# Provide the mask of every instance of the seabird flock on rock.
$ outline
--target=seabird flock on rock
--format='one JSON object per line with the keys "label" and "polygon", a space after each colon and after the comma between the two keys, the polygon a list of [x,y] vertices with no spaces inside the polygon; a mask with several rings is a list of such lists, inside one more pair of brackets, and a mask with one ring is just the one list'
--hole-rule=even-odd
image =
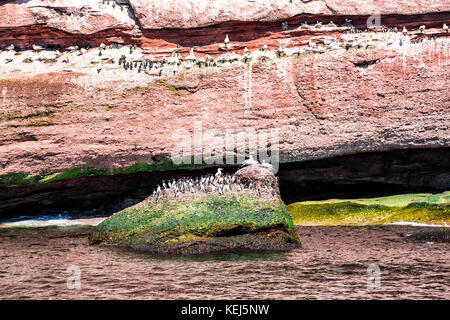
{"label": "seabird flock on rock", "polygon": [[173,197],[178,198],[184,194],[197,196],[203,194],[219,193],[219,195],[224,195],[227,193],[247,193],[256,194],[259,198],[266,189],[273,197],[276,193],[274,187],[271,182],[266,180],[258,183],[243,183],[240,178],[233,175],[225,174],[222,173],[222,169],[219,168],[216,174],[210,174],[195,178],[189,177],[183,177],[177,180],[173,179],[168,181],[163,180],[161,184],[156,187],[148,199],[152,200],[157,204],[164,197]]}
{"label": "seabird flock on rock", "polygon": [[[118,65],[126,71],[135,71],[152,75],[162,76],[163,71],[176,76],[183,69],[190,70],[195,67],[202,68],[220,67],[237,62],[249,63],[253,60],[267,61],[271,59],[292,56],[298,56],[303,53],[311,52],[316,53],[323,53],[327,50],[334,50],[356,48],[370,48],[376,45],[369,39],[360,40],[354,39],[347,40],[352,34],[379,33],[380,27],[367,28],[363,31],[353,25],[352,19],[347,18],[344,23],[339,26],[332,21],[327,24],[319,21],[309,25],[307,21],[300,24],[296,29],[285,21],[281,22],[281,29],[287,33],[308,30],[315,32],[321,32],[338,28],[346,28],[340,39],[321,35],[311,38],[306,45],[295,48],[284,48],[280,45],[278,49],[273,52],[265,43],[261,49],[251,53],[246,46],[241,55],[231,51],[230,38],[226,33],[223,42],[224,46],[227,52],[219,57],[214,58],[208,55],[201,57],[195,57],[194,48],[190,48],[189,55],[182,57],[178,51],[180,46],[174,51],[170,57],[162,57],[157,59],[152,56],[137,53],[138,46],[135,42],[129,45],[129,58],[122,50]],[[49,44],[45,49],[42,45],[32,44],[32,54],[27,54],[21,62],[30,63],[36,61],[41,61],[45,63],[54,63],[59,61],[65,63],[74,60],[69,55],[86,56],[92,47],[88,45],[80,49],[78,45],[73,44],[65,48],[65,55],[59,45]],[[115,64],[114,53],[107,50],[120,49],[125,45],[118,43],[113,43],[108,46],[102,42],[98,48],[98,57],[91,60],[90,63],[97,65],[96,69],[97,73],[103,72],[105,63]],[[395,26],[391,28],[381,27],[381,32],[390,34],[399,32],[399,28]],[[4,49],[19,55],[21,54],[12,43]],[[5,58],[5,64],[13,62],[15,57],[11,56]],[[426,26],[421,24],[418,30],[421,35],[425,32]],[[409,35],[406,27],[402,26],[401,31],[404,36]],[[448,26],[444,23],[442,28],[444,32],[448,33]],[[387,45],[391,45],[393,40],[392,36],[387,39]],[[416,43],[420,40],[413,38],[410,43]],[[51,56],[45,53],[49,51],[55,51]],[[400,46],[404,43],[404,39],[399,39]],[[115,1],[106,1],[110,3]]]}

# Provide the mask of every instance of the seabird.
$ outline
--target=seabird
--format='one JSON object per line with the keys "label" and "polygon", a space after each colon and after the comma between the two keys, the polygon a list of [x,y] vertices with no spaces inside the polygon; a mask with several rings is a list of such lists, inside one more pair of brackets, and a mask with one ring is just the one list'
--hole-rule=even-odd
{"label": "seabird", "polygon": [[42,51],[44,48],[42,46],[36,45],[32,45],[33,50],[36,51]]}
{"label": "seabird", "polygon": [[406,36],[408,31],[407,30],[405,26],[403,26],[402,33]]}
{"label": "seabird", "polygon": [[328,46],[332,44],[334,41],[332,39],[326,38],[323,40],[324,45]]}
{"label": "seabird", "polygon": [[317,44],[315,43],[311,40],[309,40],[308,45],[309,47],[313,48],[317,48]]}
{"label": "seabird", "polygon": [[281,57],[285,55],[285,51],[282,49],[281,44],[277,51],[277,56],[280,57]]}
{"label": "seabird", "polygon": [[243,53],[243,60],[245,64],[250,58],[249,54],[250,55],[249,49],[248,51],[247,47],[245,47]]}
{"label": "seabird", "polygon": [[229,38],[227,33],[226,36],[224,40],[224,44],[227,46],[229,43]]}
{"label": "seabird", "polygon": [[273,170],[273,166],[269,163],[266,163],[264,159],[261,165],[262,165],[262,166],[270,169]]}
{"label": "seabird", "polygon": [[131,35],[135,37],[138,36],[139,32],[139,30],[138,26],[135,25],[132,30],[131,33]]}
{"label": "seabird", "polygon": [[10,51],[14,51],[15,47],[12,43],[10,46],[6,47],[6,50]]}
{"label": "seabird", "polygon": [[336,28],[337,27],[336,24],[335,25],[333,21],[330,21],[328,25],[327,26],[331,28]]}
{"label": "seabird", "polygon": [[196,60],[195,53],[194,55],[194,50],[195,49],[191,48],[190,53],[186,58],[186,60],[195,62]]}
{"label": "seabird", "polygon": [[180,63],[179,59],[176,54],[177,53],[173,52],[171,57],[169,58],[167,63],[170,65],[178,65]]}
{"label": "seabird", "polygon": [[102,65],[101,61],[100,61],[97,67],[97,72],[100,73],[102,69]]}
{"label": "seabird", "polygon": [[199,67],[201,67],[205,62],[206,61],[202,58],[198,58],[196,62]]}
{"label": "seabird", "polygon": [[256,159],[255,161],[252,155],[251,156],[250,154],[249,159],[247,159],[243,162],[243,166],[251,165],[256,164],[258,164],[258,162]]}
{"label": "seabird", "polygon": [[288,29],[288,23],[289,22],[286,21],[282,22],[282,29],[283,31],[287,31]]}
{"label": "seabird", "polygon": [[68,51],[73,51],[78,50],[79,47],[77,46],[70,46],[65,49]]}
{"label": "seabird", "polygon": [[34,61],[33,60],[30,56],[28,56],[24,58],[22,62],[26,63],[30,63]]}
{"label": "seabird", "polygon": [[352,23],[351,24],[352,20],[347,18],[345,19],[345,23],[340,26],[344,27],[348,27],[352,29],[354,28],[353,24]]}
{"label": "seabird", "polygon": [[426,28],[426,26],[424,25],[422,25],[419,27],[419,31],[422,33]]}
{"label": "seabird", "polygon": [[267,52],[268,48],[266,44],[264,44],[261,49],[261,51],[265,52],[266,50]]}
{"label": "seabird", "polygon": [[173,73],[175,76],[178,72],[178,67],[176,63],[173,68]]}
{"label": "seabird", "polygon": [[313,26],[317,29],[321,29],[322,27],[322,22],[317,21],[315,25]]}
{"label": "seabird", "polygon": [[446,32],[448,32],[449,28],[444,22],[443,26],[443,30]]}

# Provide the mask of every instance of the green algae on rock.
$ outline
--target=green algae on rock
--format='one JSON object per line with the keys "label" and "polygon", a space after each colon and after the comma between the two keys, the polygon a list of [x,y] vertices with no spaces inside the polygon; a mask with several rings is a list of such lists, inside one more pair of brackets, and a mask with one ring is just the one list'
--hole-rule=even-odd
{"label": "green algae on rock", "polygon": [[102,176],[128,174],[140,172],[165,171],[174,170],[194,170],[196,165],[190,164],[176,164],[168,159],[164,159],[161,163],[157,164],[138,163],[128,167],[121,168],[99,169],[88,167],[83,167],[70,169],[64,172],[52,173],[42,173],[37,175],[33,175],[23,172],[0,175],[0,187],[15,187],[49,183],[57,181],[74,179],[91,176]]}
{"label": "green algae on rock", "polygon": [[334,199],[319,201],[309,201],[293,203],[287,207],[296,225],[355,225],[382,224],[398,222],[409,222],[441,225],[450,224],[450,192],[448,191],[441,194],[409,194],[368,199]]}
{"label": "green algae on rock", "polygon": [[259,196],[253,191],[241,192],[231,192],[221,195],[214,193],[191,195],[186,195],[180,199],[173,197],[164,198],[157,203],[149,199],[115,214],[98,225],[96,229],[90,236],[90,243],[95,244],[124,246],[157,254],[191,254],[225,252],[239,250],[276,250],[282,251],[300,247],[300,242],[294,228],[294,225],[285,205],[277,194],[273,196],[265,189],[265,194]]}

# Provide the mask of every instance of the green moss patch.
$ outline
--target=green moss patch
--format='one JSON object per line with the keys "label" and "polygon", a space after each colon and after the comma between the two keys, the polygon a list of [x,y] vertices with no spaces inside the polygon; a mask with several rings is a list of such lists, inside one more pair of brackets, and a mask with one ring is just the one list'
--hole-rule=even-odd
{"label": "green moss patch", "polygon": [[38,175],[30,175],[26,173],[14,173],[0,176],[0,187],[9,187],[24,186],[47,183],[69,179],[73,179],[90,176],[102,176],[106,175],[129,174],[140,172],[163,171],[183,169],[195,169],[195,165],[185,164],[184,163],[178,164],[173,163],[171,160],[167,159],[158,164],[153,164],[139,163],[126,168],[102,169],[91,168],[89,167],[73,168],[61,173],[50,173],[44,172]]}
{"label": "green moss patch", "polygon": [[257,235],[257,237],[250,237],[252,242],[257,241],[259,245],[264,247],[264,243],[274,243],[282,245],[279,240],[298,247],[299,241],[294,229],[294,225],[284,203],[278,199],[261,200],[257,197],[249,195],[232,195],[228,196],[208,195],[197,200],[177,202],[173,199],[166,199],[157,204],[151,201],[129,208],[115,214],[98,225],[96,229],[90,236],[90,243],[95,244],[104,244],[126,246],[141,247],[146,250],[154,250],[167,253],[173,249],[192,244],[207,243],[210,250],[212,241],[219,247],[246,246],[246,242],[241,240],[249,235]]}
{"label": "green moss patch", "polygon": [[450,192],[447,191],[441,194],[410,194],[368,199],[362,199],[344,200],[336,199],[321,201],[310,201],[294,203],[288,206],[289,211],[295,224],[302,225],[354,225],[381,224],[397,222],[412,222],[432,224],[450,224],[450,209],[448,205],[450,202]]}

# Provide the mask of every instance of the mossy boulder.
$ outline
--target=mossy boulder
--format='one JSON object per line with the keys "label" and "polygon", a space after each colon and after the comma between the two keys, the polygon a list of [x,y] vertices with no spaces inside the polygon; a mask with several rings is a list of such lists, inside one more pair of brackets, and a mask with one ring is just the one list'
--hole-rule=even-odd
{"label": "mossy boulder", "polygon": [[[204,253],[214,253],[241,250],[273,250],[282,251],[300,247],[300,243],[287,208],[278,195],[278,185],[274,196],[268,191],[259,195],[252,192],[218,194],[214,193],[182,198],[166,197],[157,203],[149,199],[115,214],[102,222],[90,236],[90,244],[122,246],[157,254],[173,254],[186,255]],[[272,181],[277,181],[272,172]]]}
{"label": "mossy boulder", "polygon": [[440,225],[450,225],[450,191],[439,194],[409,194],[367,199],[335,199],[316,201],[307,201],[290,204],[288,209],[296,225],[368,225],[404,222],[422,223]]}

